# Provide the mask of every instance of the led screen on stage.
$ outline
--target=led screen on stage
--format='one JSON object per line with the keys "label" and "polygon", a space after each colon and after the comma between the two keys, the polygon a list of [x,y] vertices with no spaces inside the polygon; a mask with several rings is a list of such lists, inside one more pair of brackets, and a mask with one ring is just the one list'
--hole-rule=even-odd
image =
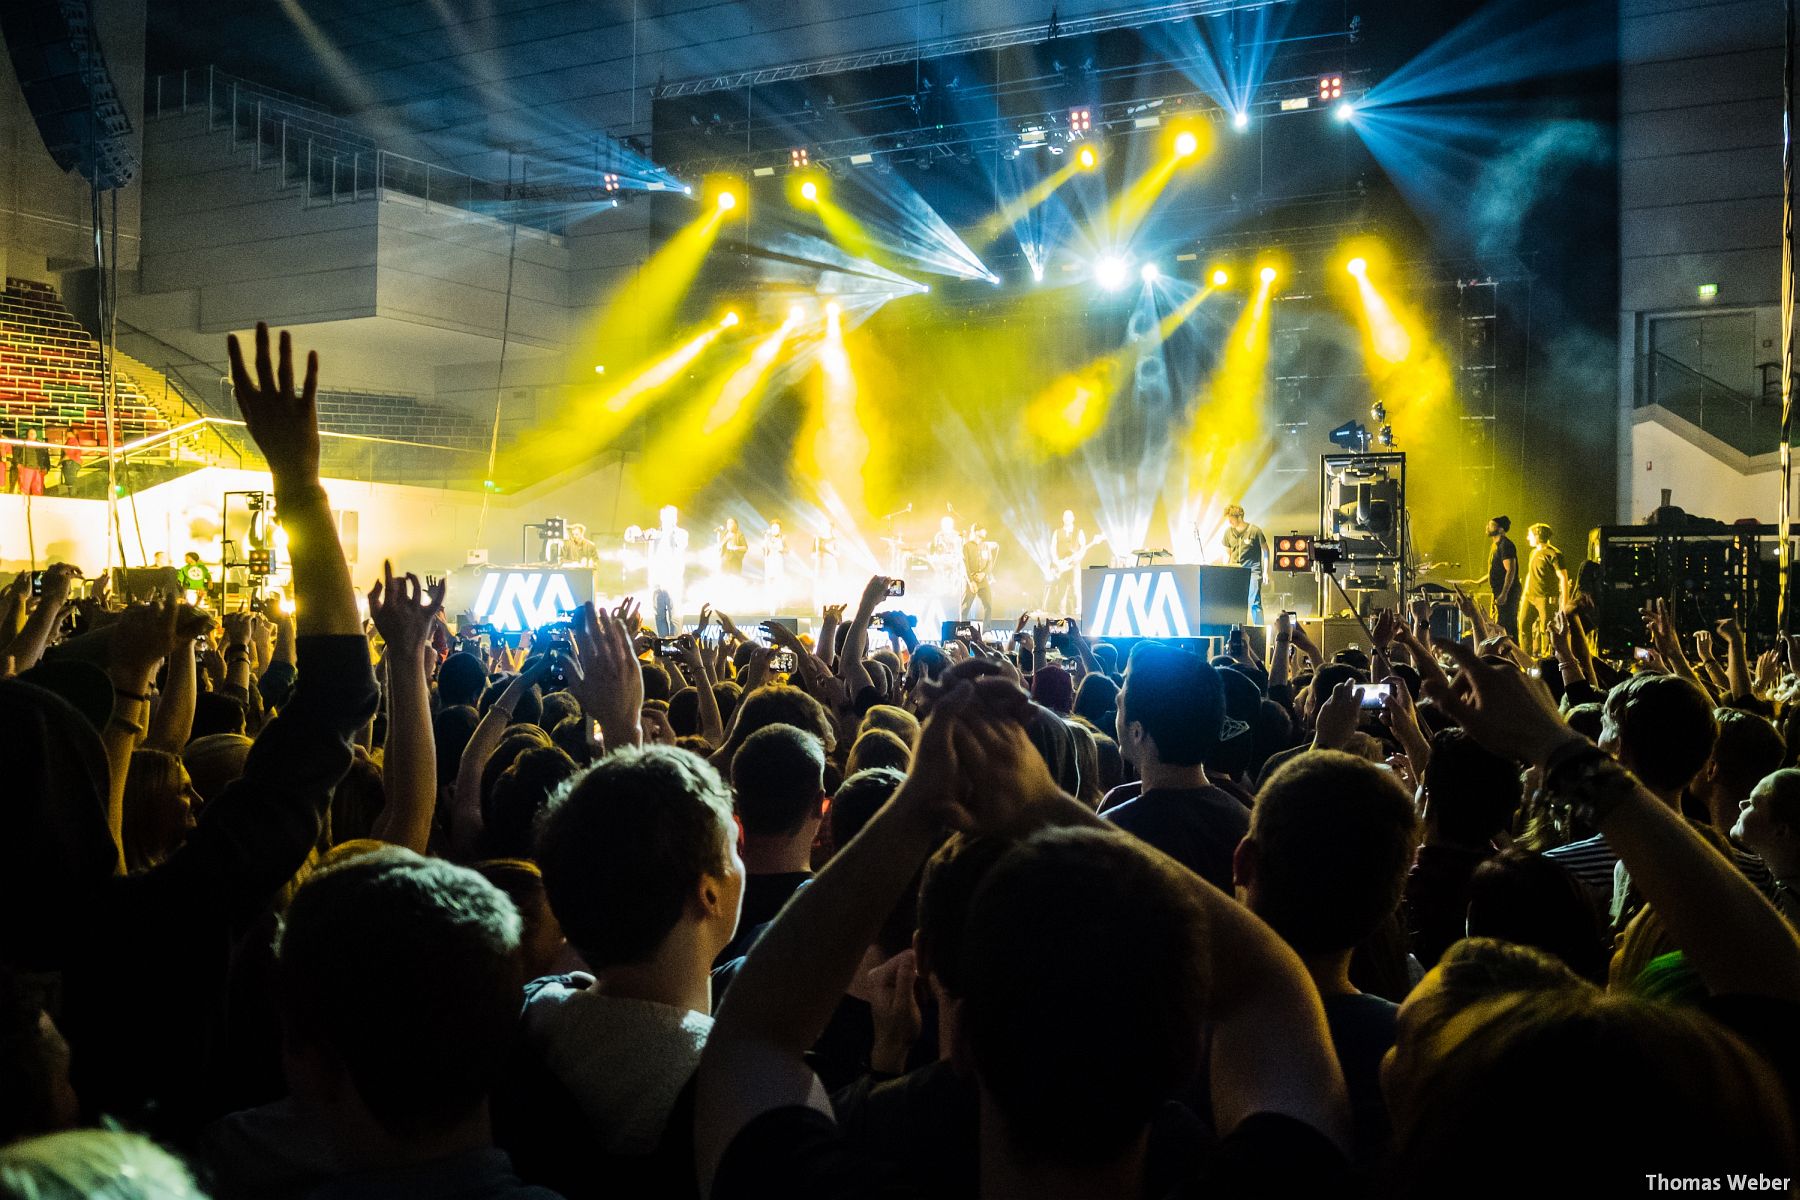
{"label": "led screen on stage", "polygon": [[1226,635],[1232,624],[1247,623],[1250,568],[1189,564],[1125,568],[1091,568],[1082,574],[1083,632],[1091,637],[1175,639]]}
{"label": "led screen on stage", "polygon": [[498,632],[518,632],[563,620],[571,612],[594,597],[594,572],[590,569],[565,570],[535,569],[491,569],[481,575],[477,597],[469,611],[475,623],[492,625]]}

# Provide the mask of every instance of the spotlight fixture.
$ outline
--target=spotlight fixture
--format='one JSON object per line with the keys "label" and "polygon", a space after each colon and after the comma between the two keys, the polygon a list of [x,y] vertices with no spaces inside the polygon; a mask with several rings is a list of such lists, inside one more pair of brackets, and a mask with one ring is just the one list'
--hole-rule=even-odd
{"label": "spotlight fixture", "polygon": [[1388,424],[1381,425],[1378,437],[1380,444],[1385,447],[1392,447],[1395,443],[1394,432],[1392,426]]}
{"label": "spotlight fixture", "polygon": [[1318,97],[1321,102],[1326,102],[1341,99],[1343,92],[1343,81],[1341,75],[1332,75],[1319,78]]}
{"label": "spotlight fixture", "polygon": [[1123,258],[1115,255],[1109,255],[1099,259],[1095,266],[1094,273],[1095,282],[1105,291],[1115,291],[1124,285],[1128,274],[1128,265]]}
{"label": "spotlight fixture", "polygon": [[1351,259],[1346,266],[1347,272],[1352,276],[1359,279],[1366,277],[1368,264],[1364,258],[1359,256]]}
{"label": "spotlight fixture", "polygon": [[1071,109],[1068,128],[1071,135],[1080,136],[1090,131],[1092,126],[1091,111],[1085,107]]}
{"label": "spotlight fixture", "polygon": [[1190,131],[1183,131],[1177,135],[1173,146],[1176,157],[1185,158],[1193,156],[1198,150],[1198,138]]}
{"label": "spotlight fixture", "polygon": [[1355,106],[1348,101],[1340,101],[1333,109],[1334,119],[1340,123],[1347,123],[1352,120],[1355,114]]}
{"label": "spotlight fixture", "polygon": [[1240,131],[1244,131],[1248,129],[1251,123],[1249,114],[1245,111],[1238,111],[1234,116],[1232,121],[1234,128]]}
{"label": "spotlight fixture", "polygon": [[1217,268],[1211,274],[1211,282],[1213,287],[1224,287],[1228,285],[1230,278],[1228,271],[1222,268]]}
{"label": "spotlight fixture", "polygon": [[1098,157],[1094,149],[1090,146],[1085,146],[1077,153],[1077,161],[1080,167],[1086,170],[1092,170],[1097,165]]}
{"label": "spotlight fixture", "polygon": [[1311,570],[1313,563],[1313,538],[1303,534],[1293,533],[1288,535],[1278,536],[1275,540],[1274,569],[1278,571],[1303,573]]}
{"label": "spotlight fixture", "polygon": [[730,191],[721,191],[717,198],[717,205],[720,211],[730,211],[736,207],[737,201],[734,193]]}
{"label": "spotlight fixture", "polygon": [[605,192],[609,193],[613,193],[618,191],[620,187],[619,175],[610,172],[603,175],[603,187]]}
{"label": "spotlight fixture", "polygon": [[817,200],[818,196],[818,189],[816,183],[810,179],[802,183],[800,191],[802,196],[806,201],[813,202]]}
{"label": "spotlight fixture", "polygon": [[794,170],[803,170],[809,165],[809,151],[804,148],[795,148],[790,151],[790,168]]}
{"label": "spotlight fixture", "polygon": [[1278,275],[1277,269],[1272,266],[1265,266],[1260,270],[1259,277],[1262,283],[1266,285],[1274,283]]}
{"label": "spotlight fixture", "polygon": [[594,368],[594,372],[599,375],[604,375],[606,367],[602,364],[596,364]]}
{"label": "spotlight fixture", "polygon": [[691,185],[684,185],[682,189],[684,195],[692,196],[692,189]]}
{"label": "spotlight fixture", "polygon": [[1354,421],[1347,421],[1331,430],[1328,435],[1330,441],[1344,450],[1354,452],[1366,452],[1369,442],[1369,433],[1361,423]]}
{"label": "spotlight fixture", "polygon": [[1044,278],[1044,268],[1040,265],[1033,265],[1031,268],[1031,275],[1034,283],[1041,283]]}
{"label": "spotlight fixture", "polygon": [[1160,270],[1154,262],[1147,262],[1142,267],[1140,273],[1143,282],[1147,284],[1155,284],[1160,277]]}
{"label": "spotlight fixture", "polygon": [[842,311],[840,305],[835,301],[828,301],[824,307],[824,314],[828,320],[834,320],[840,317]]}
{"label": "spotlight fixture", "polygon": [[1378,399],[1371,407],[1370,414],[1371,420],[1379,424],[1387,421],[1387,411],[1383,402]]}
{"label": "spotlight fixture", "polygon": [[734,311],[728,310],[724,315],[721,321],[722,328],[731,328],[739,324],[739,315]]}

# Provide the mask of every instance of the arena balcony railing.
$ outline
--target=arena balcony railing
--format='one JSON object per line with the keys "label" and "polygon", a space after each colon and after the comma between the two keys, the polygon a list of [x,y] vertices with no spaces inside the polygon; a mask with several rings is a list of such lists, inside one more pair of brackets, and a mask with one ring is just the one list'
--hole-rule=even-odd
{"label": "arena balcony railing", "polygon": [[[311,101],[230,74],[210,66],[157,75],[151,82],[149,108],[152,119],[205,111],[209,130],[229,130],[233,146],[250,145],[254,169],[279,168],[282,187],[301,187],[306,205],[352,203],[379,198],[385,190],[559,235],[566,230],[568,215],[561,207],[514,204],[509,183],[487,179],[380,147],[348,120]],[[525,164],[522,177],[555,177],[567,171],[563,164]]]}

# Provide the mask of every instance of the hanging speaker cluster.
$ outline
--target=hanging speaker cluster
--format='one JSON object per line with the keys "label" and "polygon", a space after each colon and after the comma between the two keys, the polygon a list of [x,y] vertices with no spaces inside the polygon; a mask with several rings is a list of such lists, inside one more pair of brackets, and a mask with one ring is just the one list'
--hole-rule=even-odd
{"label": "hanging speaker cluster", "polygon": [[94,28],[88,0],[5,0],[0,3],[0,27],[23,94],[51,158],[62,170],[76,172],[103,191],[125,186],[134,180],[139,164],[130,140],[131,122],[112,83]]}

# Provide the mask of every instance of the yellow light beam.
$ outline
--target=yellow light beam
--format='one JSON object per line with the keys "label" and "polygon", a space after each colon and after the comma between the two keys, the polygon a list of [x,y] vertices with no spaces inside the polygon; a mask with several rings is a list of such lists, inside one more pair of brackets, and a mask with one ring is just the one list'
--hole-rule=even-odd
{"label": "yellow light beam", "polygon": [[560,462],[602,449],[627,427],[650,397],[665,387],[706,350],[735,321],[721,322],[704,330],[662,358],[646,366],[612,389],[578,388],[557,418],[534,428],[508,451],[508,460],[517,463]]}
{"label": "yellow light beam", "polygon": [[[697,274],[727,215],[718,205],[707,205],[699,216],[676,233],[648,259],[606,305],[588,332],[589,348],[576,362],[598,358],[602,339],[613,346],[622,343],[647,347],[653,345]],[[607,358],[614,361],[618,356],[610,353]]]}
{"label": "yellow light beam", "polygon": [[797,305],[782,325],[761,340],[709,401],[703,393],[645,455],[659,466],[659,483],[676,504],[690,498],[697,482],[711,476],[740,443],[759,407],[751,402],[776,367],[781,350],[804,317]]}
{"label": "yellow light beam", "polygon": [[1205,286],[1196,290],[1194,294],[1175,308],[1159,322],[1156,337],[1158,342],[1166,341],[1217,290],[1211,286]]}
{"label": "yellow light beam", "polygon": [[795,443],[800,477],[820,480],[849,512],[861,514],[865,509],[863,478],[872,443],[864,427],[864,414],[860,413],[857,381],[844,341],[841,312],[829,307],[826,317],[825,336],[819,350],[821,385],[820,403],[814,408],[802,437]]}
{"label": "yellow light beam", "polygon": [[1044,202],[1072,177],[1089,169],[1082,165],[1078,156],[1068,156],[1069,160],[1061,167],[1009,201],[1005,206],[987,218],[979,228],[982,248],[992,242],[1021,218]]}

